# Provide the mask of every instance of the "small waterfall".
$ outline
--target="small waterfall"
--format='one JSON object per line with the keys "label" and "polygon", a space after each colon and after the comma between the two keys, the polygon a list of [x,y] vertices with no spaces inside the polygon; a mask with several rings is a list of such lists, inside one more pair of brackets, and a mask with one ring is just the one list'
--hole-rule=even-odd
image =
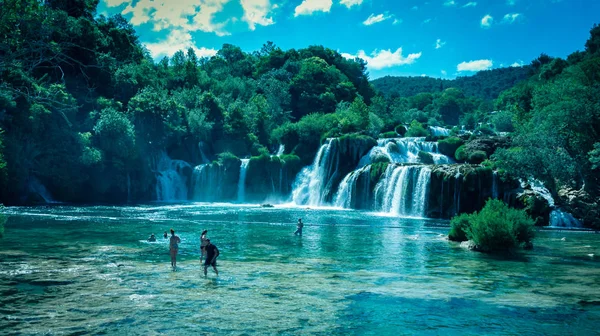
{"label": "small waterfall", "polygon": [[191,166],[187,162],[180,160],[172,160],[163,150],[156,164],[156,195],[158,201],[169,201],[186,200],[188,196],[187,178],[182,174],[185,168],[191,169]]}
{"label": "small waterfall", "polygon": [[493,171],[492,184],[492,197],[493,199],[497,199],[499,198],[498,185],[498,176],[497,171]]}
{"label": "small waterfall", "polygon": [[29,190],[34,193],[38,194],[44,201],[44,202],[49,204],[53,203],[57,203],[53,198],[49,191],[47,189],[35,176],[31,176],[29,182]]}
{"label": "small waterfall", "polygon": [[442,127],[432,126],[428,126],[429,130],[433,136],[449,136],[450,134],[450,130]]}
{"label": "small waterfall", "polygon": [[325,196],[331,188],[331,182],[337,172],[337,167],[339,163],[339,156],[332,152],[332,144],[335,139],[329,138],[320,148],[316,156],[312,166],[303,168],[298,175],[294,184],[293,197],[294,203],[299,204],[315,206],[323,204],[325,200]]}
{"label": "small waterfall", "polygon": [[200,141],[198,144],[198,147],[200,156],[202,163],[210,163],[210,161],[205,154],[203,150],[204,145],[205,146],[204,142]]}
{"label": "small waterfall", "polygon": [[243,203],[245,200],[245,190],[246,174],[248,165],[250,160],[248,159],[241,159],[240,174],[239,172],[238,188],[237,199],[239,203]]}
{"label": "small waterfall", "polygon": [[452,159],[438,152],[437,142],[425,141],[425,137],[418,137],[414,138],[398,138],[378,139],[377,146],[372,148],[359,162],[359,168],[369,164],[381,161],[382,158],[386,158],[390,163],[420,163],[419,152],[422,151],[429,153],[433,158],[434,164],[444,164],[453,163]]}
{"label": "small waterfall", "polygon": [[462,183],[463,179],[461,174],[462,173],[458,172],[457,173],[454,177],[455,177],[454,196],[454,204],[455,208],[454,215],[458,215],[460,212],[460,206]]}
{"label": "small waterfall", "polygon": [[279,157],[284,154],[285,149],[285,145],[281,144],[280,143],[278,150],[275,155],[278,157]]}
{"label": "small waterfall", "polygon": [[391,165],[387,168],[384,176],[377,185],[374,192],[376,201],[375,208],[383,212],[405,216],[424,217],[426,210],[430,179],[431,175],[431,170],[425,166],[397,166]]}
{"label": "small waterfall", "polygon": [[[346,177],[341,182],[335,197],[334,205],[338,207],[349,208],[358,208],[369,203],[368,201],[370,188],[370,176],[371,166],[369,165],[354,171],[346,175]],[[362,176],[362,188],[359,193],[359,180]]]}
{"label": "small waterfall", "polygon": [[582,223],[578,220],[573,217],[570,213],[564,212],[556,207],[550,214],[549,227],[572,228],[579,228],[583,227]]}
{"label": "small waterfall", "polygon": [[218,200],[219,192],[221,184],[218,174],[215,177],[211,172],[211,166],[208,164],[202,164],[195,167],[193,173],[193,188],[192,199],[199,201],[213,201]]}

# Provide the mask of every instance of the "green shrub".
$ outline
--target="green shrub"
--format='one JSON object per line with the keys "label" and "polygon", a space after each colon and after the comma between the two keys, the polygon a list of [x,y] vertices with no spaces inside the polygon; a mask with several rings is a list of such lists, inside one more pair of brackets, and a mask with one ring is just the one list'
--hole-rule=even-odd
{"label": "green shrub", "polygon": [[464,240],[465,238],[474,242],[478,250],[489,252],[510,249],[518,246],[523,243],[530,243],[534,237],[534,222],[527,214],[524,210],[510,208],[505,203],[500,200],[489,199],[484,207],[480,212],[469,215],[464,214],[454,217],[451,222],[451,230],[448,237],[453,240]]}
{"label": "green shrub", "polygon": [[381,177],[385,172],[389,164],[390,163],[384,162],[377,162],[379,163],[374,163],[371,165],[370,174],[371,185],[376,185],[379,181]]}
{"label": "green shrub", "polygon": [[425,137],[429,135],[430,134],[428,130],[424,128],[422,124],[415,120],[414,119],[411,123],[410,127],[406,133],[407,138],[408,137]]}
{"label": "green shrub", "polygon": [[438,140],[438,148],[439,152],[447,156],[453,157],[456,152],[457,149],[464,144],[463,140],[457,137],[449,137],[447,138],[442,140]]}
{"label": "green shrub", "polygon": [[421,162],[425,164],[434,164],[434,160],[432,155],[430,153],[423,151],[419,151],[418,156]]}
{"label": "green shrub", "polygon": [[219,164],[228,166],[230,165],[235,166],[239,166],[240,164],[240,159],[236,156],[230,152],[225,152],[217,155],[217,161]]}
{"label": "green shrub", "polygon": [[395,132],[401,136],[402,137],[406,134],[407,130],[405,126],[403,125],[399,125],[395,127]]}
{"label": "green shrub", "polygon": [[465,145],[460,145],[462,146],[458,147],[454,154],[455,159],[459,161],[465,161],[467,158],[467,154],[465,148],[466,148]]}
{"label": "green shrub", "polygon": [[380,138],[394,138],[398,137],[398,134],[396,132],[392,131],[391,132],[387,132],[380,134]]}
{"label": "green shrub", "polygon": [[450,224],[451,228],[448,237],[452,241],[456,241],[460,242],[468,240],[466,232],[469,226],[470,214],[463,213],[459,215],[452,218]]}
{"label": "green shrub", "polygon": [[468,153],[468,160],[466,160],[470,163],[475,164],[483,163],[482,162],[487,159],[487,155],[485,151],[477,150],[473,151]]}

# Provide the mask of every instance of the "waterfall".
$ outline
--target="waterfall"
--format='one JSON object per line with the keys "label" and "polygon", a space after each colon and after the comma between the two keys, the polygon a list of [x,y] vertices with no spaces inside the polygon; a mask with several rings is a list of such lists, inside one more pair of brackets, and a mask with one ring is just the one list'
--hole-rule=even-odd
{"label": "waterfall", "polygon": [[299,204],[315,206],[323,204],[325,200],[325,196],[331,187],[331,182],[337,173],[337,169],[339,162],[339,157],[332,149],[332,144],[335,139],[329,138],[320,148],[316,156],[312,166],[303,168],[298,175],[294,184],[293,197],[294,203]]}
{"label": "waterfall", "polygon": [[[369,203],[368,203],[370,187],[370,176],[371,166],[369,165],[354,171],[346,175],[346,177],[341,182],[335,197],[334,205],[338,207],[349,208],[359,208]],[[358,182],[362,176],[363,185],[359,187]],[[362,191],[357,189],[362,186]]]}
{"label": "waterfall", "polygon": [[184,169],[188,168],[191,169],[191,167],[187,162],[180,160],[172,160],[163,150],[160,155],[156,164],[156,195],[158,201],[167,201],[186,200],[188,196],[187,178],[183,174]]}
{"label": "waterfall", "polygon": [[383,212],[397,215],[419,217],[425,216],[431,174],[431,170],[425,166],[401,166],[389,165],[384,175],[375,188],[375,208]]}
{"label": "waterfall", "polygon": [[204,144],[201,140],[198,144],[198,147],[200,156],[202,163],[209,163],[210,161],[205,154],[203,150]]}
{"label": "waterfall", "polygon": [[453,177],[455,177],[454,196],[454,202],[455,208],[454,215],[456,215],[460,213],[460,202],[461,198],[462,180],[463,180],[462,176],[460,172],[456,172],[458,173]]}
{"label": "waterfall", "polygon": [[280,144],[277,153],[276,151],[276,156],[279,157],[284,154],[285,146],[286,145]]}
{"label": "waterfall", "polygon": [[497,171],[493,171],[492,184],[492,197],[493,199],[497,199],[499,198],[498,183],[498,176]]}
{"label": "waterfall", "polygon": [[440,153],[438,149],[437,142],[425,141],[425,137],[416,137],[412,138],[398,138],[378,139],[377,146],[372,148],[359,162],[359,168],[375,162],[380,162],[382,158],[386,158],[390,163],[420,163],[419,152],[422,151],[429,153],[433,158],[434,164],[444,164],[453,163],[452,159]]}
{"label": "waterfall", "polygon": [[433,136],[449,136],[450,134],[450,130],[442,127],[432,126],[428,126],[429,130]]}
{"label": "waterfall", "polygon": [[31,176],[29,182],[29,190],[34,193],[38,194],[44,201],[44,202],[49,204],[53,203],[57,203],[53,198],[49,191],[47,189],[35,176]]}
{"label": "waterfall", "polygon": [[241,159],[240,174],[239,172],[238,188],[237,199],[239,203],[243,203],[245,200],[245,189],[246,173],[248,165],[250,160],[248,159]]}
{"label": "waterfall", "polygon": [[556,207],[550,214],[549,226],[553,227],[570,228],[581,228],[582,224],[579,220],[575,219],[570,213],[564,212]]}
{"label": "waterfall", "polygon": [[[212,169],[211,164],[202,164],[195,167],[192,176],[193,183],[192,194],[192,198],[197,201],[214,201],[219,200],[221,184],[219,170],[217,169]],[[215,170],[217,174],[213,174]]]}

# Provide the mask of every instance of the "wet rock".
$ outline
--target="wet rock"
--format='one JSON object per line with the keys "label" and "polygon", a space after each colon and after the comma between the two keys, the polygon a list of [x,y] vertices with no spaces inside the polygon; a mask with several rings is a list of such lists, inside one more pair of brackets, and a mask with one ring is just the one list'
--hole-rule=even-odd
{"label": "wet rock", "polygon": [[560,207],[582,223],[584,227],[600,229],[600,200],[591,196],[589,193],[583,190],[577,190],[569,188],[563,188],[558,191],[558,197],[556,201]]}

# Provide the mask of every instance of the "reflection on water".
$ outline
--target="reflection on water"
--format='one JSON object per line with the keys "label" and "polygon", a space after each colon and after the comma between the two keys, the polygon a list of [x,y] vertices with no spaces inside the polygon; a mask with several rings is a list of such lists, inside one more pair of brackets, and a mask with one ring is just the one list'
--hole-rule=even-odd
{"label": "reflection on water", "polygon": [[[91,333],[128,334],[239,333],[415,334],[594,334],[600,324],[600,273],[598,269],[600,235],[586,232],[539,232],[534,250],[510,256],[492,256],[467,251],[446,240],[447,223],[431,220],[383,217],[367,213],[332,209],[270,208],[224,205],[187,204],[129,207],[28,207],[3,209],[9,216],[4,237],[0,242],[0,330],[18,333]],[[218,279],[211,273],[204,279],[199,260],[199,234],[204,228],[220,250]],[[173,227],[182,240],[177,272],[170,272],[167,242],[161,234]],[[303,237],[293,236],[298,217],[306,223]],[[157,243],[144,241],[151,233],[157,234]]]}

